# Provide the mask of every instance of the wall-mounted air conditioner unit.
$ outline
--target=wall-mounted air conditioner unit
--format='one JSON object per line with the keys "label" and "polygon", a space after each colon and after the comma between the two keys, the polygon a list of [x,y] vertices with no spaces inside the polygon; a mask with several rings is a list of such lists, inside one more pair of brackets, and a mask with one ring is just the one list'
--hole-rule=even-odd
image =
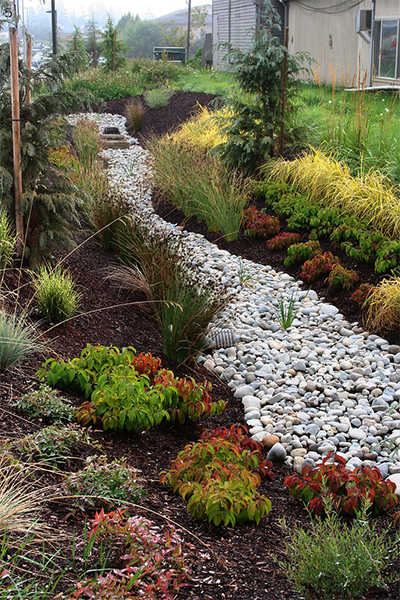
{"label": "wall-mounted air conditioner unit", "polygon": [[355,18],[355,29],[357,33],[366,32],[371,31],[372,25],[372,10],[357,10]]}

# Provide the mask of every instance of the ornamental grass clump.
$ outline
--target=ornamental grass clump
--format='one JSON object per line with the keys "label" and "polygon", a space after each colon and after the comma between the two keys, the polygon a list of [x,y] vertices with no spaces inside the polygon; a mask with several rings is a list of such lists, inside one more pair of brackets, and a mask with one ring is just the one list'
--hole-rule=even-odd
{"label": "ornamental grass clump", "polygon": [[94,166],[102,146],[101,141],[101,137],[98,125],[95,121],[82,117],[76,121],[73,131],[73,137],[75,149],[77,155],[80,163],[86,172],[90,172]]}
{"label": "ornamental grass clump", "polygon": [[153,139],[148,143],[148,147],[154,158],[154,180],[156,185],[175,206],[184,212],[187,217],[195,216],[199,221],[204,221],[210,231],[221,232],[226,241],[234,241],[239,235],[242,218],[242,212],[247,203],[250,190],[250,182],[237,172],[230,171],[221,165],[216,158],[207,154],[199,147],[165,137],[160,139]]}
{"label": "ornamental grass clump", "polygon": [[0,270],[6,268],[12,261],[16,246],[17,236],[13,230],[9,219],[6,212],[4,210],[0,210]]}
{"label": "ornamental grass clump", "polygon": [[181,363],[192,360],[209,345],[207,337],[208,329],[229,300],[229,295],[219,278],[208,278],[200,274],[194,267],[196,260],[194,253],[183,246],[180,238],[172,231],[168,232],[155,229],[152,224],[134,217],[125,220],[126,228],[121,244],[126,261],[129,266],[115,270],[113,276],[117,280],[125,287],[142,289],[151,303],[162,332],[164,343],[164,351],[170,359]]}
{"label": "ornamental grass clump", "polygon": [[81,294],[76,290],[76,286],[70,273],[59,266],[52,268],[48,265],[42,265],[37,272],[31,272],[32,282],[35,289],[35,298],[42,313],[46,316],[50,323],[60,323],[71,318],[76,312],[79,306]]}
{"label": "ornamental grass clump", "polygon": [[376,286],[369,293],[365,303],[366,315],[366,326],[372,330],[389,330],[396,329],[400,324],[400,276],[394,276],[383,280]]}
{"label": "ornamental grass clump", "polygon": [[46,500],[46,494],[48,494],[51,488],[44,488],[32,489],[32,480],[33,472],[32,468],[13,468],[7,461],[4,457],[0,461],[0,534],[4,543],[6,542],[4,535],[11,536],[11,541],[17,536],[20,543],[22,537],[34,535],[43,538],[49,535],[49,531],[44,524],[39,523],[40,513]]}
{"label": "ornamental grass clump", "polygon": [[3,371],[20,361],[25,360],[40,349],[40,345],[38,341],[38,337],[33,327],[29,324],[24,316],[18,316],[14,314],[10,315],[0,310],[0,371]]}
{"label": "ornamental grass clump", "polygon": [[163,87],[151,89],[144,91],[144,98],[147,106],[151,109],[159,109],[167,106],[173,93],[171,89]]}
{"label": "ornamental grass clump", "polygon": [[126,106],[126,118],[130,126],[134,132],[139,132],[142,130],[145,116],[146,109],[142,102],[139,98],[135,98],[130,100]]}
{"label": "ornamental grass clump", "polygon": [[166,136],[177,144],[193,146],[199,148],[204,152],[208,152],[217,146],[226,142],[226,135],[223,131],[223,127],[222,123],[228,118],[229,112],[227,108],[216,111],[210,111],[207,107],[200,106],[197,114],[183,124],[178,130]]}

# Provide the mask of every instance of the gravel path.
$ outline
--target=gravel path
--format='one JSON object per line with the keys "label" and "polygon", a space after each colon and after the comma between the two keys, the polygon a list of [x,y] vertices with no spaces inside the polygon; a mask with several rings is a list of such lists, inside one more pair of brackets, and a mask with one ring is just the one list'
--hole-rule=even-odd
{"label": "gravel path", "polygon": [[[106,150],[103,155],[108,159],[110,179],[121,187],[132,202],[133,212],[148,220],[149,227],[171,228],[194,248],[200,271],[210,278],[218,274],[233,293],[234,299],[222,315],[224,328],[213,332],[214,347],[210,354],[200,357],[199,362],[222,378],[242,402],[250,434],[269,448],[268,457],[273,460],[282,460],[299,472],[305,463],[315,464],[333,450],[345,458],[350,469],[363,465],[377,466],[384,478],[389,476],[397,485],[396,493],[400,496],[400,345],[389,345],[386,340],[365,332],[355,323],[348,323],[335,306],[321,302],[314,291],[306,292],[300,289],[296,281],[288,275],[234,256],[212,244],[199,234],[189,233],[162,220],[153,211],[150,192],[145,193],[143,183],[151,169],[148,153],[133,140],[129,150]],[[286,305],[295,298],[296,319],[287,331],[280,327],[276,314],[281,302]],[[124,117],[112,115],[91,115],[101,126],[116,126],[124,133]],[[246,273],[247,286],[240,283],[240,273]]]}

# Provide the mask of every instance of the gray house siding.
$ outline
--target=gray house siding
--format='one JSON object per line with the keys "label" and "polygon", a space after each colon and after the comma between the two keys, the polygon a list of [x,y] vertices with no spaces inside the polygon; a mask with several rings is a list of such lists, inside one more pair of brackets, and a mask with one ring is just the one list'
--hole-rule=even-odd
{"label": "gray house siding", "polygon": [[[258,1],[250,0],[213,0],[212,8],[213,30],[213,43],[214,47],[213,58],[213,66],[223,68],[227,65],[224,59],[227,50],[218,46],[222,43],[230,43],[235,48],[245,51],[250,50],[253,42],[255,29],[260,25],[260,12],[264,6],[263,0]],[[273,0],[272,3],[278,12],[283,22],[283,8],[279,0]],[[283,30],[276,32],[282,44],[283,38]]]}

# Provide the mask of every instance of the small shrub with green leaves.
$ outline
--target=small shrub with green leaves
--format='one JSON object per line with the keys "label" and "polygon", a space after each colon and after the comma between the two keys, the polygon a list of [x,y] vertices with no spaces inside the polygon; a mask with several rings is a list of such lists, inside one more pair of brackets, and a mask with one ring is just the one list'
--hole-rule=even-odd
{"label": "small shrub with green leaves", "polygon": [[350,291],[359,281],[359,277],[356,271],[352,270],[346,269],[338,263],[335,263],[332,267],[327,279],[325,281],[329,287]]}
{"label": "small shrub with green leaves", "polygon": [[16,246],[16,242],[17,238],[16,234],[13,230],[9,219],[6,212],[4,210],[0,210],[0,270],[1,270],[8,266],[12,261]]}
{"label": "small shrub with green leaves", "polygon": [[245,435],[246,429],[234,424],[229,430],[224,428],[204,432],[200,442],[188,444],[172,463],[169,471],[160,473],[162,483],[167,483],[184,499],[188,499],[187,509],[190,514],[198,519],[208,518],[208,522],[218,525],[233,526],[253,520],[257,525],[263,516],[270,512],[271,502],[267,497],[257,493],[256,488],[260,484],[262,476],[272,478],[272,463],[262,458],[261,445]]}
{"label": "small shrub with green leaves", "polygon": [[92,447],[96,444],[92,441],[88,431],[77,425],[73,425],[69,424],[64,426],[56,425],[51,425],[35,433],[29,434],[16,441],[11,442],[12,448],[18,452],[23,458],[29,461],[35,461],[39,460],[53,464],[63,464],[71,455],[73,449],[82,444]]}
{"label": "small shrub with green leaves", "polygon": [[151,89],[144,92],[144,98],[147,105],[150,109],[157,109],[162,108],[168,105],[170,99],[173,92],[168,88],[164,88],[160,87],[160,88]]}
{"label": "small shrub with green leaves", "polygon": [[89,542],[93,544],[92,554],[101,557],[108,548],[110,553],[107,572],[77,584],[76,590],[68,596],[69,600],[76,598],[101,600],[139,598],[146,600],[169,600],[177,595],[184,582],[190,578],[190,571],[188,557],[190,546],[183,543],[173,527],[161,528],[144,517],[133,516],[126,520],[123,509],[107,513],[102,509],[93,519]]}
{"label": "small shrub with green leaves", "polygon": [[38,374],[41,378],[45,378],[50,385],[82,394],[90,400],[81,405],[76,414],[79,421],[84,425],[91,423],[103,425],[104,429],[141,431],[160,424],[164,420],[184,422],[188,419],[195,419],[220,413],[225,407],[224,400],[213,402],[210,395],[211,385],[207,381],[200,385],[191,378],[176,379],[172,372],[165,369],[159,369],[153,374],[154,369],[145,365],[153,364],[154,360],[141,355],[140,360],[135,360],[135,350],[131,348],[120,349],[113,347],[92,346],[88,344],[79,357],[66,361],[49,359]]}
{"label": "small shrub with green leaves", "polygon": [[21,397],[14,400],[13,405],[28,414],[31,418],[54,422],[71,421],[74,419],[75,409],[72,404],[68,399],[60,397],[57,391],[45,384],[41,384],[38,389],[30,391]]}
{"label": "small shrub with green leaves", "polygon": [[76,286],[70,273],[59,266],[54,268],[46,265],[42,265],[37,272],[31,272],[32,282],[35,289],[35,297],[41,311],[46,316],[50,323],[59,323],[69,319],[75,314],[78,308],[80,299],[80,293],[76,291]]}
{"label": "small shrub with green leaves", "polygon": [[304,467],[301,475],[291,475],[285,478],[285,484],[291,495],[303,501],[310,510],[317,514],[321,514],[324,509],[324,498],[328,495],[331,499],[331,507],[339,513],[344,513],[353,516],[362,509],[363,502],[368,500],[375,514],[394,507],[398,504],[398,498],[395,493],[396,486],[392,481],[382,479],[379,469],[367,466],[357,467],[352,471],[346,468],[346,462],[341,456],[329,454],[320,464],[313,468],[309,464]]}
{"label": "small shrub with green leaves", "polygon": [[10,367],[18,361],[25,360],[39,349],[39,345],[37,339],[37,335],[34,329],[23,316],[9,315],[4,312],[0,311],[0,371],[3,371]]}
{"label": "small shrub with green leaves", "polygon": [[89,507],[98,509],[122,507],[126,502],[136,504],[143,494],[143,489],[137,484],[137,471],[126,463],[125,459],[115,459],[110,464],[105,456],[91,456],[86,459],[85,467],[81,470],[68,476],[63,483],[63,489],[68,495],[79,496],[71,501],[82,509]]}
{"label": "small shrub with green leaves", "polygon": [[263,180],[252,181],[251,186],[252,192],[257,198],[265,200],[267,206],[270,206],[274,203],[279,201],[283,195],[293,192],[293,187],[285,183],[278,182],[274,182],[267,179],[261,179]]}
{"label": "small shrub with green leaves", "polygon": [[280,229],[279,218],[267,215],[262,211],[258,210],[255,206],[252,206],[247,209],[243,210],[242,218],[243,220],[243,228],[246,236],[251,237],[271,238],[277,235]]}
{"label": "small shrub with green leaves", "polygon": [[294,265],[299,263],[303,263],[307,260],[309,260],[322,253],[320,243],[316,240],[309,240],[308,242],[296,244],[291,245],[288,249],[288,255],[286,259],[285,257],[284,264],[285,266],[290,267]]}
{"label": "small shrub with green leaves", "polygon": [[290,559],[280,562],[281,568],[303,597],[307,600],[318,598],[322,600],[353,600],[360,597],[370,588],[374,586],[385,588],[387,584],[385,571],[400,553],[399,534],[388,541],[386,531],[378,533],[375,524],[370,522],[368,518],[369,501],[364,498],[356,518],[350,524],[341,522],[331,500],[325,497],[324,504],[325,519],[318,517],[311,522],[310,530],[290,527],[283,522],[284,531],[286,535],[286,554]]}

